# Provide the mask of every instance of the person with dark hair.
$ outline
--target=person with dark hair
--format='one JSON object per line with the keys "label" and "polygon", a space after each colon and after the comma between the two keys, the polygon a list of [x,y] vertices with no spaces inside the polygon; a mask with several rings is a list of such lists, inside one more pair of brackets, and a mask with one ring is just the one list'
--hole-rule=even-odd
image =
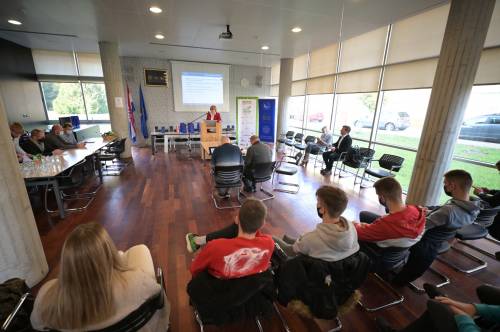
{"label": "person with dark hair", "polygon": [[337,141],[337,142],[333,144],[331,150],[327,151],[322,154],[325,164],[325,168],[321,170],[321,174],[330,176],[334,161],[339,160],[341,153],[346,152],[351,148],[352,144],[352,139],[349,134],[351,130],[350,126],[344,125],[341,129],[340,133],[341,135]]}
{"label": "person with dark hair", "polygon": [[347,206],[348,200],[347,196],[343,190],[336,187],[324,185],[316,191],[317,205],[317,214],[323,221],[315,227],[316,229],[301,236],[299,239],[295,240],[285,235],[283,239],[273,238],[279,247],[290,257],[302,254],[329,262],[339,261],[350,256],[359,251],[359,246],[355,229],[353,223],[341,216]]}
{"label": "person with dark hair", "polygon": [[247,199],[241,207],[235,223],[221,230],[202,236],[189,233],[186,236],[187,247],[189,252],[197,251],[203,245],[200,251],[193,261],[190,268],[191,273],[194,277],[201,272],[206,271],[211,275],[220,279],[230,279],[253,275],[267,270],[270,265],[270,260],[274,250],[274,243],[271,237],[260,232],[265,223],[267,208],[261,201],[254,199]]}
{"label": "person with dark hair", "polygon": [[71,144],[76,144],[78,143],[76,139],[75,135],[73,132],[73,127],[71,123],[70,122],[66,122],[62,127],[63,127],[63,131],[60,135],[61,137],[66,143]]}
{"label": "person with dark hair", "polygon": [[21,143],[21,147],[28,153],[32,155],[39,155],[37,154],[46,155],[57,155],[62,153],[62,150],[57,149],[52,151],[52,153],[48,152],[45,148],[45,143],[44,145],[45,137],[45,131],[38,129],[33,129],[31,132],[30,139],[25,141]]}
{"label": "person with dark hair", "polygon": [[45,148],[48,154],[57,149],[63,150],[79,148],[85,148],[85,143],[70,144],[65,141],[61,136],[63,132],[63,127],[59,124],[54,124],[51,129],[50,134],[46,135],[45,142]]}
{"label": "person with dark hair", "polygon": [[413,205],[406,205],[403,200],[402,195],[402,188],[398,181],[392,177],[386,177],[375,182],[374,187],[379,201],[388,211],[387,215],[382,216],[366,211],[360,212],[360,223],[354,223],[362,250],[371,258],[374,264],[374,271],[381,272],[391,270],[402,265],[406,261],[408,251],[403,255],[387,252],[384,249],[391,247],[400,249],[409,248],[419,241],[425,229],[426,217],[426,209]]}
{"label": "person with dark hair", "polygon": [[410,253],[408,261],[394,280],[395,284],[403,285],[420,277],[428,268],[437,256],[439,250],[444,242],[454,238],[457,230],[465,226],[472,224],[480,212],[481,200],[471,200],[469,194],[472,184],[472,178],[470,174],[463,170],[451,170],[444,174],[443,189],[446,194],[452,198],[443,205],[436,207],[431,207],[426,217],[426,222],[424,234],[419,242],[410,248]]}

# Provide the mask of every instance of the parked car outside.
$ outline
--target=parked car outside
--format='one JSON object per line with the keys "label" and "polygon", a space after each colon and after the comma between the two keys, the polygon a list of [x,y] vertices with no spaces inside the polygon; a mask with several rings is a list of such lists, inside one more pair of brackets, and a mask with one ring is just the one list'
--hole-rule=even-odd
{"label": "parked car outside", "polygon": [[491,142],[496,143],[500,143],[500,113],[496,113],[473,117],[468,119],[463,122],[459,135],[459,139],[469,140]]}
{"label": "parked car outside", "polygon": [[[401,112],[382,111],[380,118],[378,127],[379,129],[391,131],[396,130],[403,130],[407,129],[410,125],[410,115],[406,112]],[[354,122],[354,126],[360,128],[371,128],[373,119],[371,115],[367,115],[359,119]]]}
{"label": "parked car outside", "polygon": [[322,112],[318,112],[316,113],[312,113],[308,115],[308,121],[311,122],[323,122],[324,118],[324,114]]}

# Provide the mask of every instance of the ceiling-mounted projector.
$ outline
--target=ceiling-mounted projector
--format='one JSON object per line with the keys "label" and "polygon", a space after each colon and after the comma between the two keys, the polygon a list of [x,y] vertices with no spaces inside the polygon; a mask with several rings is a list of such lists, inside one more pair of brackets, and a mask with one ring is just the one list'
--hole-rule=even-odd
{"label": "ceiling-mounted projector", "polygon": [[231,31],[230,30],[230,25],[226,25],[226,31],[219,34],[219,39],[232,39],[233,35]]}

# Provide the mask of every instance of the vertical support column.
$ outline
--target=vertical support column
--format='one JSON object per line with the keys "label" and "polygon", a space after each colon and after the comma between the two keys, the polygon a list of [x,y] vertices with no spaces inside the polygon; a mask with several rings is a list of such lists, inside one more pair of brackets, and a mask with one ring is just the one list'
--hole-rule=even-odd
{"label": "vertical support column", "polygon": [[[124,92],[120,58],[119,56],[118,45],[115,43],[101,41],[99,43],[100,55],[102,64],[107,100],[111,123],[112,130],[117,133],[120,137],[129,137],[129,126]],[[131,144],[130,139],[127,139],[124,152],[122,153],[122,157],[126,158],[131,157]]]}
{"label": "vertical support column", "polygon": [[285,134],[288,129],[287,122],[288,117],[287,115],[288,111],[287,111],[289,99],[291,96],[292,79],[293,67],[293,59],[289,58],[285,58],[280,60],[280,72],[279,91],[278,102],[277,133],[277,137],[283,134]]}
{"label": "vertical support column", "polygon": [[442,176],[448,170],[474,80],[496,0],[452,0],[430,99],[426,117],[409,188],[407,202],[415,204],[432,205],[437,203],[442,189]]}
{"label": "vertical support column", "polygon": [[16,156],[9,130],[7,116],[0,96],[0,154],[3,158],[0,158],[0,196],[0,283],[15,277],[25,279],[30,287],[35,285],[43,279],[49,270],[32,210]]}

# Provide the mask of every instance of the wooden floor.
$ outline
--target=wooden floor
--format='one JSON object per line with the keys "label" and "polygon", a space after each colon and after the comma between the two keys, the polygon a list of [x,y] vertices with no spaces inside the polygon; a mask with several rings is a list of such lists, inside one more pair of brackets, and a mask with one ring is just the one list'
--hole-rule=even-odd
{"label": "wooden floor", "polygon": [[[188,232],[204,234],[232,223],[236,210],[216,210],[211,200],[211,180],[209,174],[209,163],[200,161],[199,157],[190,160],[184,152],[159,153],[152,157],[150,148],[135,148],[133,152],[133,163],[118,177],[105,177],[105,182],[96,199],[86,212],[72,213],[63,221],[42,211],[39,198],[35,195],[32,199],[37,223],[50,269],[46,280],[56,277],[61,247],[68,233],[79,224],[94,221],[103,224],[119,248],[124,250],[131,246],[143,243],[150,248],[155,264],[162,267],[166,275],[167,295],[171,305],[171,331],[191,332],[199,330],[188,302],[185,286],[190,279],[189,267],[192,257],[186,250],[184,236]],[[307,169],[299,172],[300,192],[296,195],[276,192],[276,199],[267,201],[269,215],[264,231],[279,236],[286,234],[296,236],[313,229],[320,220],[316,213],[315,191],[322,183],[330,183],[341,187],[348,193],[350,200],[344,216],[352,220],[356,220],[360,210],[367,210],[383,213],[372,189],[353,188],[353,178],[336,178],[326,179],[310,164]],[[500,263],[478,254],[488,262],[488,268],[469,277],[457,272],[439,262],[435,262],[433,267],[451,277],[452,284],[442,288],[446,293],[460,300],[475,301],[475,287],[484,282],[500,286]],[[384,317],[396,327],[402,327],[420,315],[425,310],[426,296],[414,293],[407,286],[399,289],[405,298],[404,303],[376,313]],[[344,331],[375,331],[373,320],[375,316],[357,308],[341,318]],[[292,331],[324,331],[334,326],[333,322],[303,320],[281,308]],[[365,300],[374,305],[387,298],[388,293],[376,283],[367,281],[361,290]],[[218,329],[212,328],[206,330],[235,331],[257,331],[256,325],[252,321]],[[265,331],[284,331],[276,316],[262,324]],[[447,255],[456,260],[461,258],[453,253]]]}

